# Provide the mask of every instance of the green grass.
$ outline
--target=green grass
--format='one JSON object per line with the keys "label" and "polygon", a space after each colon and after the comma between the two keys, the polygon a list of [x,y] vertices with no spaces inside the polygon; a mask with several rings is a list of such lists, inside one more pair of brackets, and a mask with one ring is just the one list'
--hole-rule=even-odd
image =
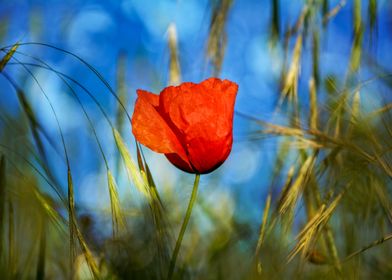
{"label": "green grass", "polygon": [[[278,88],[276,113],[285,116],[284,122],[277,122],[275,116],[268,120],[238,112],[235,117],[246,119],[255,129],[248,136],[248,140],[262,141],[265,137],[276,137],[279,144],[275,152],[275,162],[269,179],[268,194],[260,203],[260,220],[243,222],[238,214],[230,212],[234,206],[230,199],[219,195],[213,206],[208,200],[214,189],[213,185],[192,196],[193,213],[186,209],[191,193],[190,175],[184,175],[176,186],[159,186],[153,176],[155,167],[148,164],[140,144],[136,143],[136,156],[132,155],[130,147],[135,144],[125,141],[123,132],[130,129],[129,97],[125,87],[126,54],[119,55],[116,91],[92,65],[75,54],[47,44],[19,42],[1,49],[0,73],[11,86],[1,91],[4,96],[14,96],[21,106],[17,116],[0,112],[2,129],[0,137],[0,274],[6,279],[68,279],[72,277],[98,279],[166,279],[168,275],[174,279],[247,279],[324,278],[329,279],[388,278],[392,276],[391,254],[392,224],[392,126],[391,103],[385,103],[370,110],[364,102],[372,92],[371,84],[382,85],[391,90],[392,76],[376,62],[364,44],[364,39],[372,35],[377,24],[377,0],[354,0],[352,30],[352,44],[348,64],[343,77],[321,71],[323,62],[320,56],[323,49],[323,36],[328,30],[328,25],[348,3],[341,1],[333,7],[329,1],[304,0],[304,5],[291,27],[280,17],[281,1],[273,0],[270,21],[270,48],[284,50],[284,63]],[[91,144],[96,146],[100,166],[104,167],[106,179],[96,187],[105,189],[109,198],[106,212],[97,210],[87,215],[78,203],[74,191],[84,186],[73,180],[74,171],[82,167],[74,160],[72,143],[65,137],[54,106],[32,70],[41,69],[55,76],[63,83],[64,91],[72,97],[83,114],[85,127],[89,129]],[[205,43],[206,49],[205,58],[211,74],[219,76],[230,35],[224,30],[233,5],[232,1],[221,0],[212,5],[209,35]],[[32,47],[42,50],[53,51],[72,59],[98,79],[116,102],[114,117],[100,102],[97,93],[86,88],[78,78],[59,71],[31,51]],[[28,79],[37,84],[56,121],[58,137],[54,138],[40,121],[23,85]],[[168,85],[181,82],[181,61],[175,24],[168,31],[169,69]],[[81,95],[89,97],[111,130],[107,136],[113,144],[115,161],[111,161],[90,112],[82,101]],[[102,237],[93,224],[97,216],[111,226],[111,235]],[[304,52],[311,52],[311,73],[309,77],[301,77]],[[359,80],[361,69],[366,68],[374,72],[374,77],[364,81]],[[61,159],[62,176],[55,175],[52,157]],[[118,191],[119,182],[132,190],[126,199]],[[16,67],[25,73],[26,78],[13,77],[8,70]],[[305,92],[299,92],[300,81],[309,85]],[[121,172],[127,175],[126,183],[119,180]],[[300,97],[305,95],[309,102],[305,105]],[[367,14],[361,13],[368,6]]]}

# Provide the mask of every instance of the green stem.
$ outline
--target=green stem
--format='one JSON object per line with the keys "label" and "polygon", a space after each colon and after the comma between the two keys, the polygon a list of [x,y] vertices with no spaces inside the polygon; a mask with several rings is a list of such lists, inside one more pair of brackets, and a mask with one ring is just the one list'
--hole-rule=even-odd
{"label": "green stem", "polygon": [[183,223],[181,227],[179,235],[177,240],[175,246],[171,259],[170,264],[168,275],[168,280],[172,279],[176,262],[179,251],[187,225],[189,221],[191,214],[193,206],[195,202],[197,196],[197,192],[200,178],[200,174],[196,174],[192,192],[191,196],[186,213]]}

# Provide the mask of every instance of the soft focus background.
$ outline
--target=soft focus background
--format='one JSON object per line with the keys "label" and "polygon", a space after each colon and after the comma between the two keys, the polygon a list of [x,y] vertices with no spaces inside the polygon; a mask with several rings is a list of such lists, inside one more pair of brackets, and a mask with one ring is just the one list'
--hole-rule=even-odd
{"label": "soft focus background", "polygon": [[[200,193],[180,253],[175,277],[198,279],[242,279],[263,277],[288,278],[295,273],[305,277],[389,278],[392,274],[390,247],[386,241],[391,238],[391,131],[389,116],[392,80],[389,75],[392,61],[392,2],[385,0],[309,0],[305,1],[273,0],[200,0],[44,1],[0,0],[0,39],[3,59],[0,65],[0,152],[2,156],[1,183],[1,272],[9,279],[46,279],[102,277],[124,279],[164,278],[174,243],[186,209],[194,178],[171,165],[164,156],[142,148],[144,171],[139,172],[137,151],[129,120],[118,100],[122,103],[131,117],[138,87],[157,93],[168,84],[184,81],[199,82],[213,75],[239,83],[239,90],[235,108],[233,149],[227,161],[215,172],[201,177]],[[137,178],[155,186],[160,199],[140,189]],[[113,136],[113,126],[121,135],[126,147]],[[73,186],[74,206],[69,203],[69,188]],[[135,166],[122,159],[129,154]],[[74,207],[75,226],[69,226]],[[365,249],[351,257],[351,253]]]}

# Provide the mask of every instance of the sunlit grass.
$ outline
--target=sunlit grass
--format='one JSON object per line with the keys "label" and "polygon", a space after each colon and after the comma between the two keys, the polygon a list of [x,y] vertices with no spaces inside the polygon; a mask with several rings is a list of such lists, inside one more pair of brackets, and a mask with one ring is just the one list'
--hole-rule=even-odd
{"label": "sunlit grass", "polygon": [[[237,110],[236,117],[246,119],[255,129],[247,135],[247,140],[262,142],[266,137],[275,137],[279,147],[273,151],[275,160],[266,189],[268,193],[258,205],[261,215],[257,221],[245,221],[229,211],[232,206],[224,196],[214,195],[213,208],[206,191],[202,190],[195,202],[192,217],[186,215],[186,206],[192,190],[186,174],[165,192],[153,175],[157,167],[149,164],[141,145],[124,137],[124,131],[130,131],[129,97],[125,86],[126,54],[119,55],[116,87],[109,84],[93,65],[75,54],[49,44],[20,42],[1,48],[0,74],[10,87],[2,90],[4,96],[15,96],[21,110],[16,115],[0,111],[0,274],[7,279],[56,279],[60,278],[125,279],[163,279],[172,274],[175,279],[252,279],[313,278],[350,279],[374,277],[387,278],[391,276],[391,236],[392,210],[391,189],[392,167],[392,107],[388,100],[372,107],[364,102],[372,92],[372,85],[384,85],[390,92],[392,76],[372,59],[369,51],[364,46],[364,40],[373,34],[377,21],[377,0],[352,2],[352,43],[345,73],[326,73],[322,71],[323,36],[328,30],[328,25],[348,3],[342,1],[332,4],[327,1],[305,1],[291,27],[279,14],[284,5],[277,0],[272,2],[270,29],[271,48],[279,48],[284,51],[281,79],[276,88],[276,112],[269,120]],[[98,165],[103,167],[105,179],[95,187],[104,189],[109,199],[107,206],[97,205],[97,211],[86,211],[78,202],[77,191],[84,187],[75,177],[76,170],[84,168],[74,153],[71,139],[63,131],[50,95],[40,84],[33,69],[41,69],[58,78],[67,94],[75,101],[84,118],[81,122],[91,136],[87,145],[96,145]],[[223,0],[212,5],[209,33],[205,43],[206,63],[212,63],[212,75],[220,75],[230,35],[226,31],[226,24],[236,2]],[[98,97],[99,93],[86,87],[80,78],[61,71],[38,56],[39,51],[51,51],[73,60],[79,67],[88,69],[91,75],[100,82],[117,105],[113,114]],[[168,84],[178,84],[182,81],[181,60],[175,24],[168,29]],[[30,94],[42,94],[56,122],[56,134],[50,133],[29,99]],[[102,126],[95,122],[95,113],[100,114],[109,129],[104,140],[98,130]],[[309,52],[311,70],[309,76],[301,76],[305,52]],[[41,91],[29,94],[24,84],[31,80]],[[360,73],[363,68],[375,73],[371,79],[361,80]],[[119,186],[125,186],[130,191],[130,198],[122,198]],[[86,97],[97,107],[94,114],[88,109]],[[184,215],[189,228],[185,231],[181,225]],[[23,79],[14,73],[14,68],[24,73]],[[105,147],[104,142],[113,144],[112,150]],[[367,14],[362,12],[366,3]]]}

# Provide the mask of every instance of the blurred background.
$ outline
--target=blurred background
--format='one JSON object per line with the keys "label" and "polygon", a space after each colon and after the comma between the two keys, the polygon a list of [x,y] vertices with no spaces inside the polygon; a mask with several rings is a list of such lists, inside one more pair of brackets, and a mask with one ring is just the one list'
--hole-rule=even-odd
{"label": "blurred background", "polygon": [[[213,75],[239,83],[239,90],[235,107],[233,149],[225,163],[213,173],[201,177],[199,196],[180,253],[176,277],[198,279],[235,279],[264,277],[285,278],[294,273],[309,277],[346,275],[352,278],[375,275],[375,265],[380,278],[391,276],[392,266],[388,261],[390,245],[377,243],[391,231],[391,129],[389,119],[385,116],[369,119],[376,112],[389,114],[392,80],[390,76],[392,29],[392,2],[385,0],[298,0],[200,0],[44,1],[0,0],[0,38],[2,54],[0,85],[2,97],[0,103],[1,202],[2,271],[11,279],[45,279],[106,277],[116,279],[161,279],[166,272],[168,261],[184,215],[194,178],[171,165],[164,156],[145,149],[137,150],[129,121],[136,98],[136,88],[158,93],[166,86],[181,81],[199,82]],[[370,258],[359,257],[341,264],[348,255],[376,241],[377,246]],[[139,187],[142,179],[159,194],[157,198]],[[70,181],[74,202],[70,203]],[[70,225],[73,213],[76,226]],[[358,219],[363,223],[355,229]],[[380,221],[379,227],[370,226]]]}

